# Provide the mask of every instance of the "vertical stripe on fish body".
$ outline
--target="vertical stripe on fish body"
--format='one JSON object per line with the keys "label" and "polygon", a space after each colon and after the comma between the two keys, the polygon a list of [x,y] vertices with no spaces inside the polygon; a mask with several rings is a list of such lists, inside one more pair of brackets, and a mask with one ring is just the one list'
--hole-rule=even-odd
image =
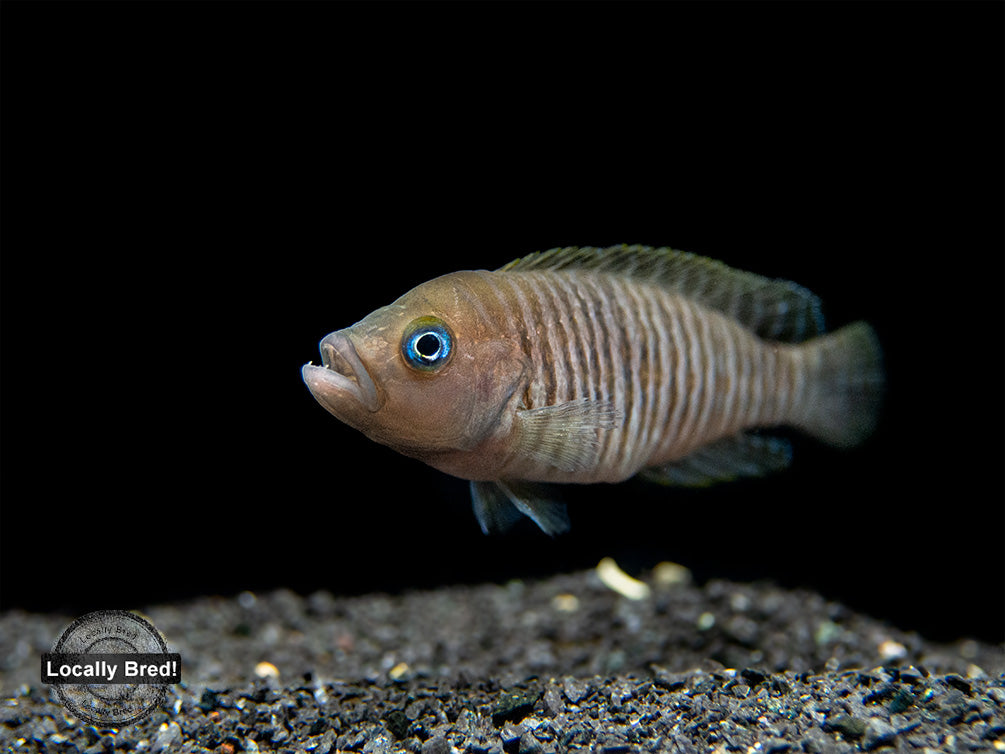
{"label": "vertical stripe on fish body", "polygon": [[[329,335],[348,372],[364,340],[362,325],[394,342],[404,322],[429,309],[417,322],[444,320],[444,332],[456,330],[456,344],[445,334],[446,356],[435,348],[435,337],[423,343],[430,359],[451,356],[456,345],[452,392],[441,393],[437,402],[425,397],[426,413],[406,415],[419,398],[399,404],[400,421],[375,419],[378,404],[391,401],[357,368],[354,388],[372,408],[357,421],[320,388],[314,366],[305,367],[304,376],[316,397],[331,411],[375,439],[451,474],[470,480],[475,513],[485,532],[505,528],[523,514],[552,535],[569,527],[565,512],[538,483],[618,482],[640,473],[662,483],[697,485],[781,469],[791,461],[788,442],[751,431],[782,425],[795,427],[834,445],[845,447],[861,442],[874,427],[883,382],[880,350],[872,329],[862,321],[825,335],[818,298],[800,286],[735,270],[721,263],[684,252],[640,246],[603,248],[565,248],[529,255],[496,270],[453,273],[425,284],[352,328],[355,346]],[[455,404],[465,409],[441,420],[459,439],[418,443],[419,425]],[[388,370],[387,385],[405,384]],[[435,379],[433,368],[419,380]]]}

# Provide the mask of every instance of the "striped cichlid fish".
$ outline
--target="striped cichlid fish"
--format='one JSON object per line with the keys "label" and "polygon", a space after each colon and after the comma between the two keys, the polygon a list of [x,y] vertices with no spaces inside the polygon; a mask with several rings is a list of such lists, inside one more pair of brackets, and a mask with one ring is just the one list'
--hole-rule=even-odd
{"label": "striped cichlid fish", "polygon": [[880,349],[872,328],[862,321],[825,335],[819,300],[800,285],[757,276],[693,254],[662,248],[622,246],[606,248],[559,248],[522,257],[495,271],[461,271],[430,280],[350,327],[327,335],[320,344],[323,366],[305,365],[301,375],[315,398],[334,416],[380,443],[469,482],[475,514],[484,532],[503,530],[524,514],[552,536],[569,528],[566,511],[540,483],[620,482],[637,474],[668,484],[698,485],[782,469],[791,461],[789,442],[753,431],[785,424],[834,445],[845,447],[861,442],[874,427],[883,381]]}

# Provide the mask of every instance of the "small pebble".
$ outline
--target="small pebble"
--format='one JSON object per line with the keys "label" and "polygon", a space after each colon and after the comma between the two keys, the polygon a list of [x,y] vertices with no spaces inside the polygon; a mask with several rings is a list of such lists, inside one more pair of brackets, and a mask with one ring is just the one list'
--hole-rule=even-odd
{"label": "small pebble", "polygon": [[546,710],[550,716],[555,717],[559,715],[564,709],[565,705],[561,698],[561,693],[555,685],[549,684],[545,689],[542,697],[545,705]]}
{"label": "small pebble", "polygon": [[818,623],[815,631],[814,638],[818,646],[824,646],[832,643],[838,640],[841,635],[842,631],[841,627],[835,623],[829,620],[823,620]]}
{"label": "small pebble", "polygon": [[388,672],[389,677],[393,680],[400,680],[408,673],[410,669],[408,664],[404,662],[399,662],[392,667]]}
{"label": "small pebble", "polygon": [[182,740],[182,732],[181,728],[177,722],[172,721],[168,723],[162,723],[158,732],[151,745],[151,751],[155,752],[170,751]]}
{"label": "small pebble", "polygon": [[421,754],[450,754],[451,747],[448,741],[442,736],[436,736],[423,743],[421,749]]}
{"label": "small pebble", "polygon": [[562,688],[564,695],[571,703],[576,704],[583,700],[590,692],[589,686],[586,683],[570,677],[563,679]]}
{"label": "small pebble", "polygon": [[888,723],[878,718],[870,718],[865,725],[864,733],[862,743],[863,748],[868,751],[875,749],[881,746],[890,745],[897,736],[896,730]]}
{"label": "small pebble", "polygon": [[579,608],[579,599],[575,594],[563,593],[554,596],[551,601],[552,607],[559,612],[570,613],[576,612]]}
{"label": "small pebble", "polygon": [[839,733],[846,739],[856,740],[862,737],[866,730],[866,723],[862,720],[846,714],[842,714],[826,722],[824,726],[825,730],[829,730]]}
{"label": "small pebble", "polygon": [[534,704],[540,696],[539,692],[527,689],[515,689],[498,695],[492,714],[493,723],[498,727],[505,722],[518,722],[524,718],[532,712]]}
{"label": "small pebble", "polygon": [[662,587],[687,586],[691,584],[693,579],[690,569],[678,563],[664,561],[657,564],[653,570],[653,579],[656,584]]}

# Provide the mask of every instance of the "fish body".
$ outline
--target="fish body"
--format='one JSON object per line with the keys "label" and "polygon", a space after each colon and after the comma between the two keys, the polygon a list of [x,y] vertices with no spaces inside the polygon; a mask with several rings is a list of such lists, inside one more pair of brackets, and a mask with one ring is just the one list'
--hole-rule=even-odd
{"label": "fish body", "polygon": [[620,482],[640,473],[664,483],[698,485],[785,468],[790,459],[789,443],[751,431],[783,425],[795,427],[834,445],[847,447],[864,440],[874,426],[882,384],[881,352],[871,327],[861,322],[824,335],[819,300],[800,286],[756,276],[686,252],[638,246],[555,249],[521,258],[495,271],[461,271],[422,284],[348,329],[329,334],[321,343],[323,366],[305,365],[302,376],[315,397],[330,412],[374,440],[470,482],[475,512],[485,532],[504,528],[525,514],[551,535],[569,527],[565,511],[538,483]]}

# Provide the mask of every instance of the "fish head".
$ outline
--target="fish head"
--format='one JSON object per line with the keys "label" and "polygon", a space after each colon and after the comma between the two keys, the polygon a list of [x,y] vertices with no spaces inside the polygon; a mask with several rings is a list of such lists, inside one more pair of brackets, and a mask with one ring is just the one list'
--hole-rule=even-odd
{"label": "fish head", "polygon": [[441,453],[472,450],[491,433],[526,371],[516,342],[501,335],[485,296],[478,273],[462,272],[439,277],[416,287],[391,304],[378,309],[351,327],[328,334],[320,343],[322,366],[306,365],[302,371],[304,381],[318,402],[337,418],[374,440],[410,456],[427,460]]}

